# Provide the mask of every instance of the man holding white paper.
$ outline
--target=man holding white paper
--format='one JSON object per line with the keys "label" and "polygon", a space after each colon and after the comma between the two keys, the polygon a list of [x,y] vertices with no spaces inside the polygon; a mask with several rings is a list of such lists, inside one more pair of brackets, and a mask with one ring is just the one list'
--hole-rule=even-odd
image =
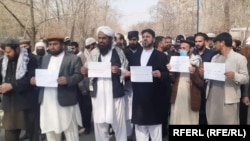
{"label": "man holding white paper", "polygon": [[[127,139],[126,127],[125,118],[125,110],[124,91],[122,71],[127,67],[127,60],[122,50],[118,47],[113,44],[113,40],[115,35],[115,33],[110,27],[106,26],[102,26],[97,29],[98,43],[97,47],[91,51],[91,53],[85,67],[89,68],[89,64],[94,63],[92,62],[99,63],[110,63],[110,72],[111,77],[100,76],[97,72],[91,77],[88,75],[90,82],[90,87],[89,85],[91,99],[92,101],[94,126],[95,138],[96,141],[109,141],[108,134],[109,125],[111,125],[115,133],[115,137],[117,141],[126,141]],[[92,65],[89,71],[94,68]],[[97,70],[101,70],[100,68]]]}
{"label": "man holding white paper", "polygon": [[217,36],[214,40],[215,43],[214,50],[221,52],[212,58],[212,63],[225,63],[225,81],[209,80],[207,86],[206,96],[207,100],[206,105],[206,110],[207,120],[209,125],[214,124],[225,124],[232,125],[234,124],[239,125],[239,104],[241,96],[240,85],[248,83],[249,77],[247,66],[247,61],[245,57],[240,54],[233,51],[231,45],[232,47],[232,37],[228,32],[223,32]]}
{"label": "man holding white paper", "polygon": [[[170,87],[169,73],[165,66],[168,62],[167,56],[162,52],[157,51],[153,46],[153,43],[155,39],[155,32],[151,29],[146,29],[141,32],[142,36],[143,42],[142,41],[143,50],[138,50],[138,55],[132,60],[129,63],[131,67],[130,69],[134,67],[131,66],[143,67],[147,66],[148,67],[152,67],[151,75],[153,80],[152,82],[142,82],[132,81],[133,94],[132,111],[132,123],[135,124],[135,132],[137,141],[148,141],[149,137],[153,140],[162,141],[162,128],[163,114],[166,109],[163,105],[164,105],[166,95],[170,95],[171,85]],[[134,77],[132,72],[126,72],[123,74],[127,77]]]}
{"label": "man holding white paper", "polygon": [[[47,38],[48,44],[49,54],[42,58],[40,69],[46,69],[55,73],[54,76],[58,76],[56,80],[58,85],[57,87],[46,86],[40,87],[39,93],[40,113],[40,125],[42,133],[46,134],[47,141],[56,141],[60,140],[63,132],[67,141],[79,141],[78,126],[82,126],[81,116],[77,97],[78,83],[82,80],[82,76],[80,70],[82,63],[80,58],[68,52],[64,51],[63,44],[64,38],[55,36]],[[36,80],[34,76],[31,80],[31,84],[36,86]],[[43,78],[47,80],[47,77]]]}
{"label": "man holding white paper", "polygon": [[[198,70],[202,65],[202,61],[200,56],[198,55],[194,55],[191,51],[194,45],[194,41],[185,40],[181,40],[180,43],[180,56],[178,57],[188,57],[188,61],[180,61],[176,64],[183,65],[180,63],[186,63],[188,62],[185,69],[188,69],[188,72],[183,71],[177,72],[171,72],[170,77],[171,75],[172,86],[171,103],[170,124],[173,125],[178,125],[182,124],[187,125],[198,125],[199,123],[199,113],[201,101],[201,89],[202,91],[204,85],[204,81]],[[172,69],[172,65],[170,60],[170,64],[167,65],[167,68],[171,71]],[[173,59],[174,56],[170,58]]]}

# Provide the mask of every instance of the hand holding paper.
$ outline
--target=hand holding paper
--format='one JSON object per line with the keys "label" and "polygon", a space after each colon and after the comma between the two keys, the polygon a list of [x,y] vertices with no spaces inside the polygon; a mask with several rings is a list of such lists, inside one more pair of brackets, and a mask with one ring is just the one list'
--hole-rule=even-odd
{"label": "hand holding paper", "polygon": [[190,73],[189,72],[190,61],[188,56],[172,56],[170,60],[170,63],[171,67],[170,72],[186,72]]}
{"label": "hand holding paper", "polygon": [[153,82],[152,70],[152,66],[132,66],[130,67],[131,73],[131,81],[134,82]]}
{"label": "hand holding paper", "polygon": [[36,85],[42,87],[57,87],[58,85],[57,81],[58,77],[58,72],[52,71],[53,70],[43,69],[36,69],[35,72],[35,77]]}
{"label": "hand holding paper", "polygon": [[223,63],[216,63],[204,62],[204,78],[207,79],[222,81],[225,81],[225,64]]}

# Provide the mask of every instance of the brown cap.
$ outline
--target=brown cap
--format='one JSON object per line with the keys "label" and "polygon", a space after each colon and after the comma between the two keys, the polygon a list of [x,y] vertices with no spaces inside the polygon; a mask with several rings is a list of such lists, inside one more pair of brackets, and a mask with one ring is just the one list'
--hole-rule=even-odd
{"label": "brown cap", "polygon": [[64,37],[56,36],[51,36],[47,38],[48,43],[50,41],[58,41],[63,43],[64,41]]}
{"label": "brown cap", "polygon": [[19,44],[30,44],[32,42],[29,40],[23,39],[19,41]]}

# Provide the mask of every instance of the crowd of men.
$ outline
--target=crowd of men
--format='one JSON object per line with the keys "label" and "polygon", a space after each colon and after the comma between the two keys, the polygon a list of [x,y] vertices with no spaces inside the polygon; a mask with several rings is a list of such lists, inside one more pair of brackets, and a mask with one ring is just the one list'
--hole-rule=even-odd
{"label": "crowd of men", "polygon": [[[0,60],[0,88],[2,109],[5,113],[2,121],[5,132],[5,141],[17,141],[25,139],[32,141],[40,141],[42,137],[48,141],[60,141],[65,139],[69,141],[79,141],[79,134],[94,132],[96,141],[109,141],[112,129],[116,141],[162,141],[168,134],[168,125],[234,125],[247,124],[247,113],[250,102],[249,85],[250,37],[242,47],[240,47],[241,42],[234,40],[229,33],[224,32],[217,35],[199,32],[191,36],[178,35],[175,40],[169,36],[156,35],[155,31],[151,29],[145,29],[140,32],[135,30],[127,32],[127,42],[124,35],[116,32],[109,26],[100,26],[97,30],[97,39],[90,37],[84,41],[84,49],[82,50],[78,42],[72,41],[69,37],[53,36],[42,39],[36,42],[33,53],[30,41],[26,40],[20,41],[8,38],[1,43],[1,48],[4,53]],[[221,63],[225,65],[225,81],[204,78],[204,63]],[[186,57],[190,61],[188,72],[180,72],[172,71],[173,67],[170,59],[175,57]],[[111,75],[103,76],[89,76],[90,70],[93,70],[93,64],[108,66]],[[43,80],[51,78],[50,71],[57,77],[56,86],[41,84],[38,74],[43,70],[47,70]],[[135,77],[136,73],[140,73],[143,69],[150,69],[151,80]],[[25,131],[25,135],[20,137],[21,131]],[[141,34],[142,40],[138,39]],[[101,70],[106,71],[106,67]]]}

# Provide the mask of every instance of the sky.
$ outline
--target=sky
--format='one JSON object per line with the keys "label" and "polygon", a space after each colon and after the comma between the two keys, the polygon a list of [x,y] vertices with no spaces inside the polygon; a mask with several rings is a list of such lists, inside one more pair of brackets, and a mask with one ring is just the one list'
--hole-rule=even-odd
{"label": "sky", "polygon": [[130,30],[129,27],[134,24],[145,21],[148,21],[150,17],[150,12],[149,12],[151,7],[156,5],[158,2],[158,0],[113,0],[110,4],[112,5],[110,6],[117,10],[121,15],[121,19],[120,17],[119,21],[122,26],[124,30]]}

